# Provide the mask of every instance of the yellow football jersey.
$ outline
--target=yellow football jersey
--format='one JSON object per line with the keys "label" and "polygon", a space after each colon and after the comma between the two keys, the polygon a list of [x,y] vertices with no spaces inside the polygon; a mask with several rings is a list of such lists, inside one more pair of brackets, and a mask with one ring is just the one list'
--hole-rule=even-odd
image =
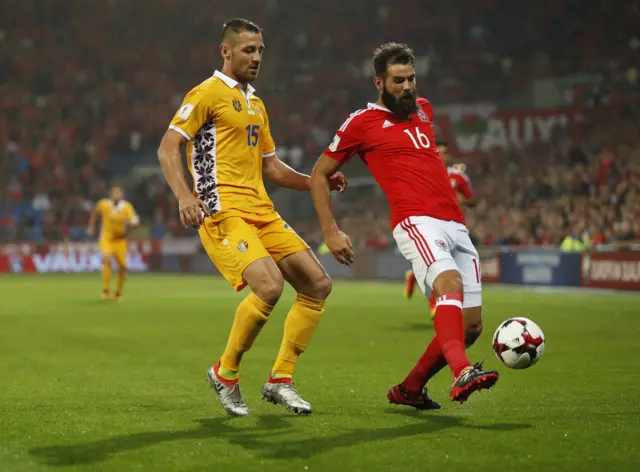
{"label": "yellow football jersey", "polygon": [[269,122],[264,103],[254,94],[255,88],[248,86],[246,92],[240,88],[239,83],[217,70],[213,75],[190,91],[172,120],[170,128],[180,133],[189,141],[187,147],[187,161],[194,183],[194,194],[207,204],[212,213],[230,210],[259,214],[273,209],[273,205],[265,190],[262,173],[262,159],[275,155],[275,144],[270,132]]}
{"label": "yellow football jersey", "polygon": [[101,217],[101,235],[100,239],[106,239],[111,240],[124,238],[127,224],[137,224],[139,219],[132,204],[124,200],[119,201],[117,205],[110,199],[101,199],[96,206],[96,211]]}

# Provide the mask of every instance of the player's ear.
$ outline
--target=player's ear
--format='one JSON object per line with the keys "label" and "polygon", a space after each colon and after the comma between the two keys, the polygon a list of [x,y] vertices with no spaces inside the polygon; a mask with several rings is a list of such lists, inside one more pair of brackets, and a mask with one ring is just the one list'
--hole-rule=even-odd
{"label": "player's ear", "polygon": [[231,49],[228,43],[222,43],[220,47],[220,51],[222,56],[225,60],[230,60],[231,54]]}
{"label": "player's ear", "polygon": [[384,88],[384,81],[381,77],[377,76],[375,77],[374,78],[374,85],[375,85],[379,92],[382,92]]}

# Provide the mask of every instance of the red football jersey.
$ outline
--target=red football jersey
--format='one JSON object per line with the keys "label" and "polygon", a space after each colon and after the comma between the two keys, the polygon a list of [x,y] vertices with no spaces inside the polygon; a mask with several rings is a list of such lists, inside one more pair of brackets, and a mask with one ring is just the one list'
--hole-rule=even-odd
{"label": "red football jersey", "polygon": [[392,228],[410,216],[428,216],[442,220],[464,223],[464,218],[451,185],[446,167],[440,157],[435,141],[435,134],[432,122],[434,110],[426,99],[418,98],[419,110],[406,121],[400,120],[387,108],[371,103],[366,108],[352,113],[337,132],[332,142],[324,153],[328,156],[346,164],[356,152],[367,166],[375,179],[385,193],[391,209]]}
{"label": "red football jersey", "polygon": [[455,192],[459,193],[466,198],[469,198],[473,197],[473,192],[471,187],[470,180],[466,173],[460,170],[453,167],[448,167],[448,172],[451,185]]}

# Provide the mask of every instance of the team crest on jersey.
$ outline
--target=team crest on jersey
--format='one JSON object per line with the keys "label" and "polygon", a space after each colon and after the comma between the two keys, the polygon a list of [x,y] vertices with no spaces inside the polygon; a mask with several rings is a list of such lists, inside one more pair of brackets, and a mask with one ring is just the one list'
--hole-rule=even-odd
{"label": "team crest on jersey", "polygon": [[445,242],[441,240],[435,240],[435,244],[441,249],[444,251],[448,251],[448,248]]}
{"label": "team crest on jersey", "polygon": [[420,119],[424,122],[429,122],[429,120],[426,114],[423,109],[419,108],[417,112],[418,115]]}
{"label": "team crest on jersey", "polygon": [[248,248],[248,244],[246,241],[242,240],[238,243],[238,245],[237,247],[240,252],[246,252]]}
{"label": "team crest on jersey", "polygon": [[234,108],[237,112],[241,112],[242,111],[242,107],[241,103],[238,99],[234,98],[232,101],[232,104]]}

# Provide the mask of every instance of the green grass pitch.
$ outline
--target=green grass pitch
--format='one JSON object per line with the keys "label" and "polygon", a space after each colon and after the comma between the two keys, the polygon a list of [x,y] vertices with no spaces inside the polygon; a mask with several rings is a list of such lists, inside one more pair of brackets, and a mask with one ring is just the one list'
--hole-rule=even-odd
{"label": "green grass pitch", "polygon": [[[387,388],[402,380],[434,333],[425,303],[419,299],[404,301],[401,285],[336,281],[323,320],[309,348],[300,361],[296,379],[297,388],[315,409],[311,417],[300,417],[260,400],[260,389],[277,354],[284,318],[294,296],[288,289],[253,349],[246,355],[242,373],[243,390],[252,415],[241,419],[225,417],[205,379],[205,369],[221,355],[236,305],[242,297],[220,279],[202,276],[133,275],[128,280],[122,304],[98,301],[100,283],[98,275],[0,276],[0,471],[220,471],[453,471],[486,470],[603,471],[640,470],[640,295],[585,292],[545,293],[487,286],[484,297],[485,332],[470,352],[470,358],[500,371],[501,379],[492,390],[476,393],[463,406],[448,402],[449,372],[442,372],[432,383],[429,392],[447,408],[439,412],[420,412],[386,404]],[[490,348],[491,335],[500,321],[513,316],[526,316],[540,324],[548,340],[542,361],[527,371],[511,371],[498,363]]]}

